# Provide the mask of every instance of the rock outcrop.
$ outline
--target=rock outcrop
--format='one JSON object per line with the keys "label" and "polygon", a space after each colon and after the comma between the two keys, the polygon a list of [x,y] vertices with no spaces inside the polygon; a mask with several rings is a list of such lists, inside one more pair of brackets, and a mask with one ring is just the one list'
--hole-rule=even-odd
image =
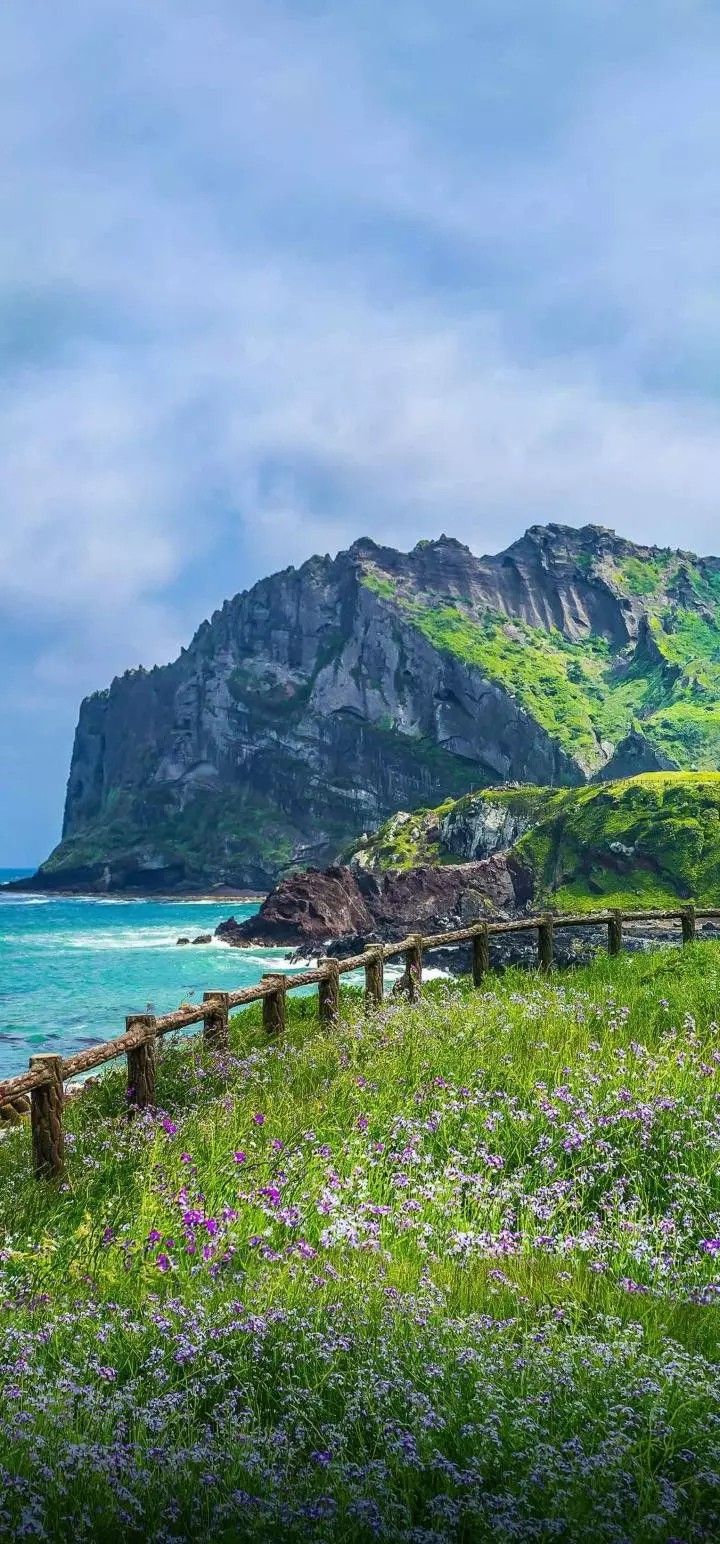
{"label": "rock outcrop", "polygon": [[530,899],[525,873],[500,855],[480,863],[458,864],[451,867],[422,867],[404,872],[375,875],[339,866],[288,876],[271,892],[256,915],[239,924],[233,917],[220,924],[216,935],[236,947],[254,944],[296,947],[320,947],[335,939],[397,939],[415,929],[436,930],[488,916],[507,915]]}
{"label": "rock outcrop", "polygon": [[[221,607],[170,666],[129,672],[83,703],[73,749],[61,844],[38,872],[37,887],[163,891],[227,886],[266,889],[290,867],[334,861],[348,842],[400,809],[412,811],[475,788],[515,780],[558,786],[577,786],[613,767],[618,745],[633,733],[634,771],[658,764],[716,766],[720,755],[714,637],[720,647],[720,566],[717,561],[633,545],[598,525],[577,529],[534,526],[504,553],[481,559],[451,537],[421,542],[407,555],[363,539],[336,557],[317,557],[260,582]],[[705,651],[701,670],[690,659],[693,648]]]}

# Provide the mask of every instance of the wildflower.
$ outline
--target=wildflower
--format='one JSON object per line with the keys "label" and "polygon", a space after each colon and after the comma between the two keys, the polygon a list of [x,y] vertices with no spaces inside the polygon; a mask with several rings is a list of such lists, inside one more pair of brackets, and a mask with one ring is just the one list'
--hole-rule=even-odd
{"label": "wildflower", "polygon": [[238,1150],[233,1153],[234,1162],[239,1165],[244,1164],[247,1160],[247,1156],[245,1152],[241,1150]]}
{"label": "wildflower", "polygon": [[177,1124],[168,1117],[164,1117],[161,1122],[163,1130],[169,1135],[175,1135],[178,1129]]}
{"label": "wildflower", "polygon": [[720,1253],[720,1239],[715,1238],[705,1239],[700,1241],[700,1249],[714,1257]]}
{"label": "wildflower", "polygon": [[165,1253],[160,1253],[157,1257],[155,1262],[157,1269],[164,1273],[171,1269],[171,1263],[169,1258]]}
{"label": "wildflower", "polygon": [[256,1112],[252,1118],[253,1123],[258,1126],[261,1126],[265,1124],[266,1116],[261,1112]]}

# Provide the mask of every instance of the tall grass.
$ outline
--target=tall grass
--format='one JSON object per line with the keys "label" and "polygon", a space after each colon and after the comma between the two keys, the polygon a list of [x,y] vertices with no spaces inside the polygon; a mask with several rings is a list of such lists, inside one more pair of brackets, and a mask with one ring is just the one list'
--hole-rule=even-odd
{"label": "tall grass", "polygon": [[127,1120],[119,1072],[68,1108],[68,1178],[57,1191],[28,1178],[27,1132],[14,1130],[0,1146],[0,1382],[0,1535],[88,1539],[491,1539],[708,1540],[720,1534],[720,1382],[717,1359],[720,1234],[720,947],[706,943],[597,963],[548,980],[510,971],[477,993],[466,983],[430,983],[417,1006],[388,1001],[368,1019],[356,993],[343,993],[342,1023],[331,1033],[319,1032],[312,999],[294,1000],[284,1041],[268,1046],[255,1008],[233,1021],[231,1056],[212,1060],[193,1039],[166,1046],[158,1075],[162,1110]]}

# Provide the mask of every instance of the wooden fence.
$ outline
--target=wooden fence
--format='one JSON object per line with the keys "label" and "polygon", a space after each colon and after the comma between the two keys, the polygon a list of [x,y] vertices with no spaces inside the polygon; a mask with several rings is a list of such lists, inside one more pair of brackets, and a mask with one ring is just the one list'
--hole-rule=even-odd
{"label": "wooden fence", "polygon": [[29,1094],[33,1170],[38,1177],[57,1178],[65,1170],[63,1129],[64,1083],[124,1055],[127,1059],[128,1107],[139,1109],[155,1104],[156,1044],[160,1037],[202,1022],[204,1043],[208,1049],[221,1052],[229,1047],[228,1024],[230,1010],[262,999],[264,1027],[269,1036],[281,1033],[285,1025],[287,992],[313,985],[317,986],[319,1023],[330,1028],[338,1018],[340,975],[364,968],[366,1005],[371,1009],[382,1001],[384,989],[384,961],[405,955],[404,989],[411,1000],[417,997],[422,978],[423,956],[432,951],[472,942],[472,980],[478,988],[490,967],[490,939],[494,936],[537,931],[539,969],[546,974],[553,966],[555,930],[607,926],[609,954],[618,954],[622,948],[624,923],[680,921],[684,944],[695,939],[697,920],[720,918],[720,910],[699,910],[689,906],[683,909],[624,913],[614,910],[577,915],[551,914],[498,922],[477,922],[466,928],[428,936],[413,935],[395,943],[371,947],[356,955],[341,959],[322,957],[317,967],[289,976],[277,973],[264,975],[258,984],[232,992],[205,992],[202,1005],[185,1007],[164,1016],[134,1015],[127,1018],[125,1034],[65,1059],[55,1052],[32,1055],[28,1072],[0,1083],[0,1107],[18,1101],[26,1111]]}

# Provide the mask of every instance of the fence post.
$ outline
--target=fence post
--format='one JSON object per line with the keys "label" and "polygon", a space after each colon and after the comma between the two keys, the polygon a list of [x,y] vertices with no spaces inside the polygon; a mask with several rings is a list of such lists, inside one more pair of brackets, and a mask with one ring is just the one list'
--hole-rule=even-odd
{"label": "fence post", "polygon": [[694,906],[690,906],[681,913],[681,921],[683,946],[695,941],[696,936],[696,919]]}
{"label": "fence post", "polygon": [[31,1071],[46,1069],[50,1074],[50,1081],[31,1091],[31,1122],[33,1167],[36,1178],[59,1178],[64,1173],[64,1137],[62,1123],[64,1096],[61,1068],[63,1058],[58,1054],[38,1054],[30,1057],[29,1064]]}
{"label": "fence post", "polygon": [[262,981],[275,983],[275,989],[263,997],[263,1028],[268,1035],[278,1035],[285,1031],[286,1017],[286,995],[287,981],[284,975],[270,972],[263,975]]}
{"label": "fence post", "polygon": [[547,914],[538,926],[538,952],[539,968],[542,973],[547,974],[552,969],[554,954],[554,937],[553,918]]}
{"label": "fence post", "polygon": [[487,924],[483,922],[475,933],[472,942],[472,968],[473,984],[476,988],[481,986],[484,978],[490,968],[489,939]]}
{"label": "fence post", "polygon": [[327,972],[318,983],[318,1011],[320,1024],[323,1028],[330,1029],[337,1024],[339,1017],[339,999],[340,985],[339,964],[337,959],[325,956],[320,958],[318,962],[320,968]]}
{"label": "fence post", "polygon": [[384,985],[384,960],[382,947],[378,947],[368,958],[365,965],[365,1005],[368,1010],[381,1004],[383,999]]}
{"label": "fence post", "polygon": [[129,1105],[141,1109],[154,1105],[156,1096],[156,1072],[155,1017],[150,1015],[134,1015],[126,1018],[126,1032],[145,1029],[148,1033],[148,1038],[127,1052],[127,1096]]}
{"label": "fence post", "polygon": [[409,1001],[417,1000],[422,980],[422,935],[413,935],[409,946],[405,952],[407,990]]}
{"label": "fence post", "polygon": [[203,993],[203,1002],[209,1004],[203,1023],[203,1040],[205,1048],[210,1051],[217,1052],[229,1050],[229,993],[220,991]]}
{"label": "fence post", "polygon": [[623,937],[623,914],[619,909],[615,909],[608,923],[608,951],[609,955],[614,956],[619,955],[622,949]]}

